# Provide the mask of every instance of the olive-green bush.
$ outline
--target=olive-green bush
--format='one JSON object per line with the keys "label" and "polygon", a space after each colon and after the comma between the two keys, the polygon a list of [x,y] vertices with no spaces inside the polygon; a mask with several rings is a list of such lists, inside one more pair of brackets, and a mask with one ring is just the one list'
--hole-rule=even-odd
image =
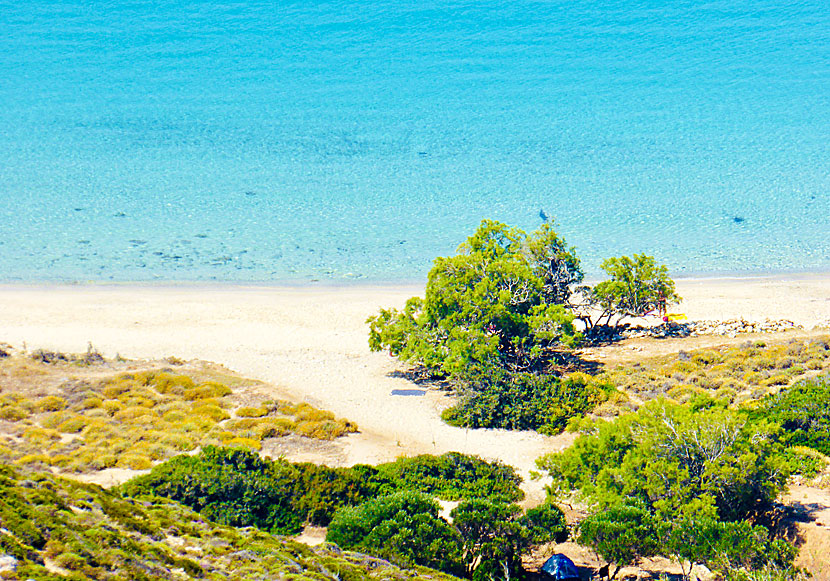
{"label": "olive-green bush", "polygon": [[[239,526],[251,525],[271,531],[294,534],[305,523],[326,526],[337,508],[359,504],[366,500],[402,490],[412,490],[451,500],[488,497],[509,503],[524,497],[519,485],[521,480],[512,468],[498,462],[489,463],[473,456],[451,453],[436,457],[426,455],[402,459],[375,467],[360,465],[350,468],[332,468],[310,464],[292,464],[282,459],[274,460],[262,458],[247,448],[223,448],[208,446],[195,456],[179,456],[122,485],[121,490],[130,496],[155,495],[171,498],[189,506],[218,522]],[[130,456],[130,461],[139,462],[141,457]]]}
{"label": "olive-green bush", "polygon": [[44,472],[20,472],[0,463],[0,519],[4,530],[0,537],[0,552],[16,559],[15,571],[6,570],[0,576],[11,581],[54,581],[58,579],[114,581],[170,581],[184,579],[230,579],[245,581],[281,578],[296,581],[368,581],[372,580],[451,581],[450,577],[429,569],[405,570],[384,561],[355,553],[346,553],[331,545],[311,547],[276,537],[254,528],[233,528],[217,524],[175,502],[157,497],[134,501],[96,486],[59,478]]}

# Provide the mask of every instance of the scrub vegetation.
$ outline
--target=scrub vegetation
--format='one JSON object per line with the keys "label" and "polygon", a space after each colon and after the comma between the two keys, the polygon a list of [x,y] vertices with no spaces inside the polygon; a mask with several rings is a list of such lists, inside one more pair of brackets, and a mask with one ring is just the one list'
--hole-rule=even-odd
{"label": "scrub vegetation", "polygon": [[[371,553],[404,567],[425,566],[484,581],[507,573],[514,576],[522,571],[521,556],[535,545],[551,541],[563,541],[568,535],[563,513],[551,503],[524,512],[514,501],[521,500],[520,479],[512,468],[456,453],[408,458],[376,466],[360,465],[349,468],[335,468],[260,458],[255,452],[238,448],[207,448],[195,456],[180,456],[121,486],[120,491],[141,500],[162,496],[183,503],[213,521],[232,526],[253,526],[277,534],[296,534],[307,524],[328,526],[327,540],[347,549]],[[451,512],[451,523],[440,516],[436,498],[461,501]]]}
{"label": "scrub vegetation", "polygon": [[[328,440],[356,430],[355,424],[308,405],[262,399],[244,403],[227,383],[214,379],[158,370],[143,370],[94,379],[63,381],[46,395],[36,389],[0,392],[0,418],[5,428],[0,438],[0,458],[18,465],[56,469],[67,472],[89,472],[113,467],[143,470],[171,457],[209,445],[230,445],[259,450],[264,439],[293,434]],[[28,383],[37,386],[41,364],[22,368],[29,374]],[[4,360],[1,365],[20,374],[20,362]]]}
{"label": "scrub vegetation", "polygon": [[358,465],[348,468],[334,468],[306,463],[291,463],[283,459],[272,460],[261,457],[250,449],[207,447],[195,456],[179,456],[122,485],[122,491],[131,496],[154,495],[167,497],[185,504],[218,522],[235,526],[254,526],[279,534],[296,534],[307,524],[327,526],[337,509],[404,490],[416,491],[447,500],[486,498],[508,503],[522,499],[524,495],[519,487],[521,480],[512,468],[498,462],[487,462],[476,457],[453,453],[436,456],[422,455],[376,466]]}
{"label": "scrub vegetation", "polygon": [[560,432],[569,418],[584,414],[611,397],[612,387],[590,381],[561,380],[561,369],[571,350],[584,339],[573,322],[579,318],[588,333],[595,333],[616,318],[616,324],[626,317],[639,316],[679,300],[665,266],[658,265],[653,257],[641,255],[608,259],[602,266],[611,278],[593,287],[581,286],[584,276],[576,250],[555,232],[552,220],[531,234],[487,219],[459,248],[456,256],[436,258],[428,277],[425,298],[412,297],[401,311],[383,308],[378,315],[368,318],[370,347],[374,350],[385,350],[404,361],[422,366],[432,376],[447,377],[460,396],[457,405],[444,415],[445,421],[457,426],[539,430],[548,434]]}
{"label": "scrub vegetation", "polygon": [[684,568],[701,563],[728,579],[756,578],[761,572],[769,578],[791,579],[801,575],[792,565],[798,549],[776,534],[773,504],[794,473],[811,478],[827,467],[826,448],[830,390],[827,376],[808,379],[744,406],[731,405],[729,400],[698,393],[684,404],[657,397],[634,412],[610,421],[580,422],[581,434],[568,450],[542,457],[537,464],[553,479],[549,489],[550,500],[577,499],[590,508],[590,515],[580,523],[577,539],[617,567],[637,563],[641,558],[659,555],[676,559]]}
{"label": "scrub vegetation", "polygon": [[220,525],[176,502],[158,497],[136,501],[91,484],[84,484],[38,471],[24,473],[4,464],[0,466],[0,519],[3,529],[0,539],[0,551],[6,555],[5,568],[0,577],[13,581],[101,580],[112,581],[151,581],[190,579],[227,580],[292,579],[296,581],[405,581],[450,579],[440,572],[421,568],[402,569],[388,561],[342,550],[329,544],[313,548],[272,535],[252,527],[242,528]]}
{"label": "scrub vegetation", "polygon": [[793,339],[785,342],[769,343],[762,341],[749,341],[739,345],[731,345],[679,352],[673,355],[617,366],[597,375],[596,380],[613,385],[615,389],[626,394],[626,406],[616,411],[636,408],[639,403],[660,397],[683,403],[701,395],[706,395],[734,406],[747,405],[751,406],[769,396],[781,392],[784,387],[830,371],[830,340],[826,337],[814,337],[807,339]]}
{"label": "scrub vegetation", "polygon": [[422,493],[406,491],[374,499],[353,508],[338,510],[329,527],[327,540],[346,548],[369,551],[401,564],[430,566],[451,574],[479,581],[516,577],[523,574],[521,558],[531,547],[550,542],[562,542],[568,537],[568,530],[563,513],[556,506],[548,504],[524,512],[516,505],[492,499],[478,498],[463,501],[450,512],[451,522],[439,516],[439,507],[435,500]]}

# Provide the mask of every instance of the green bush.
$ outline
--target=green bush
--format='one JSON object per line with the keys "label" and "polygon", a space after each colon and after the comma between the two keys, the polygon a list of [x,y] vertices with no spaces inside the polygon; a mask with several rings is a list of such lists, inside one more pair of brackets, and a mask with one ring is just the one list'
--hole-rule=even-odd
{"label": "green bush", "polygon": [[811,448],[800,446],[793,446],[785,450],[783,457],[789,472],[795,475],[800,475],[808,479],[816,476],[826,468],[828,464],[827,457]]}
{"label": "green bush", "polygon": [[304,516],[310,524],[318,526],[327,526],[336,510],[342,507],[354,506],[370,498],[377,496],[382,483],[377,471],[374,467],[360,465],[350,468],[333,468],[307,463],[294,465],[301,473],[296,482],[294,506],[296,511]]}
{"label": "green bush", "polygon": [[302,516],[295,513],[292,505],[294,484],[300,473],[284,460],[266,461],[250,450],[208,446],[195,456],[179,456],[162,465],[157,466],[148,474],[134,479],[123,485],[122,490],[129,495],[159,495],[179,501],[217,522],[234,526],[254,526],[281,534],[294,534],[301,530]]}
{"label": "green bush", "polygon": [[651,401],[635,413],[620,417],[616,421],[597,424],[595,433],[581,435],[568,450],[542,457],[538,462],[553,478],[551,492],[557,494],[578,493],[591,503],[599,507],[616,506],[635,499],[662,519],[670,519],[680,515],[699,515],[726,520],[739,519],[774,499],[785,483],[787,474],[781,455],[781,447],[776,440],[777,427],[761,419],[752,421],[747,413],[730,410],[715,400],[700,398],[687,405],[680,405],[662,400]]}
{"label": "green bush", "polygon": [[754,412],[756,417],[765,418],[780,423],[784,430],[783,441],[788,445],[810,447],[825,455],[830,455],[830,375],[802,381],[766,398]]}
{"label": "green bush", "polygon": [[512,429],[516,430],[533,429],[545,434],[557,434],[564,430],[571,417],[584,415],[605,401],[614,390],[610,384],[582,373],[576,373],[562,379],[552,375],[518,372],[508,372],[494,369],[461,381],[460,398],[456,405],[441,416],[452,425],[477,428],[482,427]]}
{"label": "green bush", "polygon": [[527,510],[524,521],[524,525],[529,529],[531,541],[535,544],[539,544],[551,542],[557,543],[561,543],[566,541],[568,537],[568,526],[563,512],[555,505],[547,501],[541,505]]}
{"label": "green bush", "polygon": [[[360,465],[350,468],[332,468],[307,464],[291,464],[283,460],[262,459],[251,450],[208,447],[195,456],[180,456],[153,469],[150,474],[132,480],[122,486],[124,493],[130,495],[156,495],[174,499],[222,522],[236,526],[253,525],[268,530],[293,531],[304,522],[325,526],[339,507],[356,505],[368,499],[401,490],[418,491],[453,500],[488,496],[509,501],[523,499],[523,493],[519,487],[521,480],[512,468],[499,462],[490,463],[473,456],[451,453],[436,457],[427,455],[401,459],[375,467]],[[120,460],[125,467],[145,468],[150,447],[138,446]]]}
{"label": "green bush", "polygon": [[434,568],[454,574],[463,574],[460,550],[461,543],[459,533],[438,515],[440,506],[427,495],[411,491],[405,491],[371,500],[359,506],[339,510],[329,524],[326,540],[349,550],[365,551],[405,566],[420,565]]}
{"label": "green bush", "polygon": [[455,452],[449,452],[440,456],[422,455],[409,458],[400,458],[392,463],[382,464],[377,467],[377,479],[381,488],[391,485],[392,489],[418,490],[448,500],[456,500],[486,497],[498,498],[511,502],[520,500],[525,496],[520,488],[521,479],[513,468],[498,461],[487,462],[475,456],[466,455]]}

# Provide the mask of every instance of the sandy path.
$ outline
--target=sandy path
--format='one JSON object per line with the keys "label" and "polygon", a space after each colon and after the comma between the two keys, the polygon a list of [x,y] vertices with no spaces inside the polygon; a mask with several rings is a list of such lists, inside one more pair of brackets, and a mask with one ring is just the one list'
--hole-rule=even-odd
{"label": "sandy path", "polygon": [[783,500],[794,507],[799,515],[796,524],[797,533],[801,542],[799,554],[795,564],[809,571],[815,581],[830,581],[830,491],[804,486],[791,486]]}
{"label": "sandy path", "polygon": [[[84,352],[89,341],[107,357],[118,353],[129,358],[160,358],[171,355],[220,363],[239,373],[277,385],[278,394],[318,405],[357,422],[362,433],[345,441],[344,463],[385,461],[402,454],[433,453],[455,450],[506,461],[527,475],[538,455],[567,446],[570,437],[547,438],[534,433],[493,430],[463,430],[442,424],[438,411],[448,404],[444,394],[431,392],[422,397],[391,395],[392,390],[414,388],[407,380],[388,376],[400,366],[387,355],[368,351],[365,319],[381,306],[397,306],[423,289],[411,287],[284,288],[243,287],[70,286],[10,287],[0,287],[0,339],[17,347],[46,348],[74,352]],[[830,276],[809,276],[786,279],[756,279],[681,281],[678,286],[686,302],[676,310],[695,318],[788,318],[808,327],[830,318]],[[541,494],[539,484],[531,486],[535,495]]]}

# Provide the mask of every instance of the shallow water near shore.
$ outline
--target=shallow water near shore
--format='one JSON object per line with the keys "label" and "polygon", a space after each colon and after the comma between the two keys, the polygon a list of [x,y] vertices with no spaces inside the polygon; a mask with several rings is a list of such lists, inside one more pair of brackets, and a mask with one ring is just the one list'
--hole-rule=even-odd
{"label": "shallow water near shore", "polygon": [[451,253],[484,217],[534,229],[545,215],[556,217],[569,243],[576,245],[591,276],[603,257],[635,252],[654,254],[677,274],[830,270],[830,150],[830,15],[822,2],[605,2],[586,5],[561,2],[398,2],[74,3],[35,1],[23,3],[0,1],[0,79],[0,281],[270,281],[415,280],[424,276],[434,256]]}

